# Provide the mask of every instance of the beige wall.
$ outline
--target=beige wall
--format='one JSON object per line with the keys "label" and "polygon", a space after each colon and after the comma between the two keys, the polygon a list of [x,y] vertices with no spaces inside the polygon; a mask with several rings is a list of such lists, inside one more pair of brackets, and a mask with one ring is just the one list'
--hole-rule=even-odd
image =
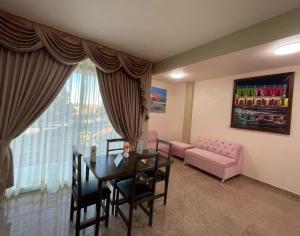
{"label": "beige wall", "polygon": [[[300,195],[300,66],[295,67],[282,68],[248,74],[238,75],[230,77],[195,82],[192,122],[191,143],[195,142],[198,136],[203,136],[214,137],[237,142],[243,144],[245,149],[244,156],[243,174]],[[239,78],[283,72],[288,72],[295,71],[296,73],[294,85],[293,108],[292,115],[291,132],[291,136],[251,131],[242,130],[230,128],[231,111],[233,80]]]}
{"label": "beige wall", "polygon": [[167,96],[166,113],[150,113],[149,128],[147,129],[151,130],[153,129],[158,132],[160,138],[168,140],[181,140],[182,136],[183,120],[184,112],[185,90],[185,83],[171,83],[153,80],[152,82],[152,86],[159,87],[167,89]]}
{"label": "beige wall", "polygon": [[194,83],[193,81],[188,81],[190,82],[186,82],[185,98],[184,113],[183,122],[182,141],[186,143],[190,143],[191,130],[191,126],[193,109]]}

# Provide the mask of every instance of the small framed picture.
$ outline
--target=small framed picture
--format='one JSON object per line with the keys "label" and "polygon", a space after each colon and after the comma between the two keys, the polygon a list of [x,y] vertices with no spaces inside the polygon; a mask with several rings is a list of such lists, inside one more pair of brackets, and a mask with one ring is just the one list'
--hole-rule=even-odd
{"label": "small framed picture", "polygon": [[167,94],[167,90],[162,88],[155,87],[151,87],[150,102],[150,112],[157,113],[165,113],[166,111]]}

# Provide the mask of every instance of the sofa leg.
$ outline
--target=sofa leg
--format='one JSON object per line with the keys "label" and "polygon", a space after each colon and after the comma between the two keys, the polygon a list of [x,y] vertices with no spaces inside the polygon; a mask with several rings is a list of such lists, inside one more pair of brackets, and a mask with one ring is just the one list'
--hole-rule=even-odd
{"label": "sofa leg", "polygon": [[225,180],[226,179],[222,179],[221,182],[221,184],[224,184]]}
{"label": "sofa leg", "polygon": [[183,164],[186,165],[187,165],[186,161],[184,161]]}

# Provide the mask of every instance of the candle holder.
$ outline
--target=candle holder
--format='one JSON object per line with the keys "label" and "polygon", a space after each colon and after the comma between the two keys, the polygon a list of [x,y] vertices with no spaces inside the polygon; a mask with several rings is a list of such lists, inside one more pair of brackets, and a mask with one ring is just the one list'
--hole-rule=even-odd
{"label": "candle holder", "polygon": [[129,157],[130,145],[129,143],[124,143],[123,151],[123,155],[126,159],[127,158]]}
{"label": "candle holder", "polygon": [[91,145],[90,156],[90,161],[94,163],[96,162],[96,159],[97,147],[98,146],[94,145],[92,147]]}

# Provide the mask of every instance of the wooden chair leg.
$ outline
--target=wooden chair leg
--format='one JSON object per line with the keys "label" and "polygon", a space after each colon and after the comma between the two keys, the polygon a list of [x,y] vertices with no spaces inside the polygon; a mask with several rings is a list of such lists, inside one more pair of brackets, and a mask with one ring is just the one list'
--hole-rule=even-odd
{"label": "wooden chair leg", "polygon": [[81,208],[79,204],[77,203],[76,218],[76,231],[75,235],[78,236],[79,236],[80,230],[80,224],[81,212]]}
{"label": "wooden chair leg", "polygon": [[74,206],[74,198],[72,193],[71,199],[70,212],[70,220],[73,221]]}
{"label": "wooden chair leg", "polygon": [[164,194],[164,205],[166,205],[167,200],[168,188],[168,184],[169,180],[168,177],[165,181]]}
{"label": "wooden chair leg", "polygon": [[98,199],[96,205],[96,219],[95,232],[95,236],[98,236],[99,234],[100,223],[101,207],[101,201],[102,200]]}
{"label": "wooden chair leg", "polygon": [[150,201],[150,209],[149,222],[149,226],[152,227],[153,219],[154,204],[154,199]]}
{"label": "wooden chair leg", "polygon": [[131,236],[132,224],[133,210],[133,205],[131,202],[129,205],[129,212],[128,225],[128,229],[127,236]]}
{"label": "wooden chair leg", "polygon": [[109,221],[109,215],[110,201],[110,196],[108,196],[106,200],[106,206],[105,221],[105,227],[108,227]]}
{"label": "wooden chair leg", "polygon": [[116,194],[115,205],[115,210],[114,214],[115,212],[115,217],[119,216],[118,215],[119,205],[118,206],[119,198],[119,190],[116,190]]}
{"label": "wooden chair leg", "polygon": [[116,195],[116,188],[117,187],[113,186],[113,196],[111,204],[112,206],[112,215],[116,214],[115,213],[115,209]]}

